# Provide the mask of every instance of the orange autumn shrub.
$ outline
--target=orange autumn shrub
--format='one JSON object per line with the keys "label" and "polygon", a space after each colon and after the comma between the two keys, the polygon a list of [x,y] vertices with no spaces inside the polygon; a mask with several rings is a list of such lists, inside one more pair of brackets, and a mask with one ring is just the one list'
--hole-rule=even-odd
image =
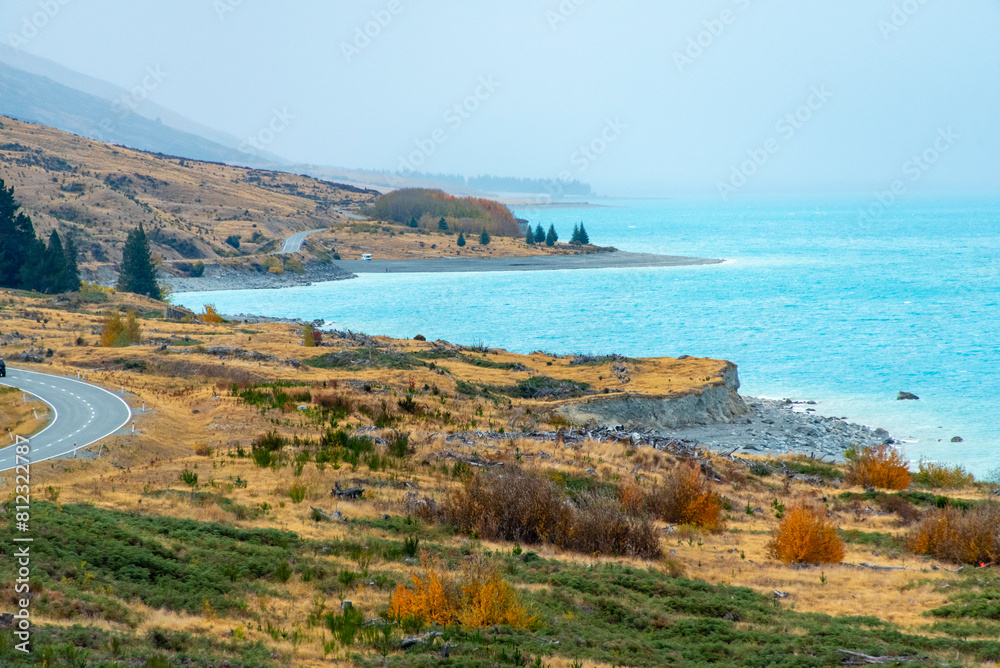
{"label": "orange autumn shrub", "polygon": [[910,485],[911,477],[908,464],[899,450],[886,444],[881,444],[876,446],[867,446],[859,450],[853,449],[845,453],[848,463],[844,479],[848,484],[894,490],[904,490]]}
{"label": "orange autumn shrub", "polygon": [[416,618],[425,623],[447,626],[458,624],[467,628],[475,628],[503,624],[518,628],[527,628],[533,626],[537,618],[529,614],[516,589],[503,579],[497,567],[479,559],[466,561],[461,584],[450,574],[442,571],[439,564],[424,553],[422,557],[423,577],[411,572],[412,588],[397,585],[390,606],[390,615],[397,619]]}
{"label": "orange autumn shrub", "polygon": [[652,490],[648,498],[648,504],[652,513],[667,522],[697,526],[710,530],[720,530],[724,523],[722,516],[722,501],[712,488],[711,482],[704,477],[697,462],[688,461],[681,464],[660,488]]}
{"label": "orange autumn shrub", "polygon": [[945,561],[961,564],[990,564],[1000,562],[1000,509],[993,505],[984,505],[966,510],[951,507],[930,510],[906,537],[907,548],[914,553],[929,555]]}
{"label": "orange autumn shrub", "polygon": [[537,618],[529,614],[516,589],[503,579],[498,567],[480,559],[466,561],[463,590],[464,602],[458,616],[458,621],[465,628],[475,628],[503,624],[518,628],[527,628],[533,626]]}
{"label": "orange autumn shrub", "polygon": [[772,539],[767,547],[768,555],[786,563],[839,563],[843,560],[845,553],[843,540],[838,536],[836,527],[829,523],[824,509],[799,502],[786,511],[780,524],[775,530]]}
{"label": "orange autumn shrub", "polygon": [[627,483],[619,488],[617,494],[619,500],[628,513],[633,514],[637,514],[642,511],[645,505],[645,495],[641,487],[635,483]]}
{"label": "orange autumn shrub", "polygon": [[221,315],[217,311],[215,306],[211,304],[205,304],[203,312],[197,315],[197,318],[202,322],[208,324],[217,324],[225,322]]}
{"label": "orange autumn shrub", "polygon": [[390,614],[397,619],[416,618],[428,623],[446,626],[452,624],[458,616],[460,605],[460,590],[448,573],[443,573],[436,562],[430,560],[424,552],[421,559],[424,574],[422,578],[411,571],[412,589],[397,584],[390,606]]}

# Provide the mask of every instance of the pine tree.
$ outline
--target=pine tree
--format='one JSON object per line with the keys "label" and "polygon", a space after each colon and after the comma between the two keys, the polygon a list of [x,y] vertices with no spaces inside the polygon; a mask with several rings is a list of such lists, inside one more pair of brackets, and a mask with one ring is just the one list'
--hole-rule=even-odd
{"label": "pine tree", "polygon": [[479,241],[480,245],[488,245],[491,240],[490,236],[486,230],[482,230]]}
{"label": "pine tree", "polygon": [[466,245],[466,241],[462,232],[460,232],[457,240],[457,244],[459,247],[463,247]]}
{"label": "pine tree", "polygon": [[525,236],[525,240],[528,245],[535,245],[535,235],[532,229],[529,224]]}
{"label": "pine tree", "polygon": [[542,243],[546,241],[546,235],[540,223],[536,227],[534,235],[534,239],[536,243]]}
{"label": "pine tree", "polygon": [[545,238],[545,242],[547,246],[551,247],[555,245],[558,240],[558,236],[554,228],[554,224],[550,224],[549,230]]}
{"label": "pine tree", "polygon": [[47,292],[46,275],[45,270],[46,248],[44,243],[36,238],[32,229],[31,235],[25,235],[25,240],[22,247],[20,260],[21,264],[14,286],[27,290],[42,292]]}
{"label": "pine tree", "polygon": [[123,252],[123,258],[117,288],[119,290],[151,297],[155,299],[161,298],[161,291],[155,280],[155,271],[147,239],[141,222],[137,228],[129,232]]}
{"label": "pine tree", "polygon": [[81,277],[78,264],[78,251],[72,236],[69,236],[65,245],[65,281],[64,291],[79,291],[81,283]]}
{"label": "pine tree", "polygon": [[438,229],[444,231],[448,230],[448,225],[444,217],[441,217],[438,223]]}
{"label": "pine tree", "polygon": [[583,245],[590,245],[590,241],[589,236],[584,227],[584,225],[581,221],[579,228],[579,236],[578,241]]}
{"label": "pine tree", "polygon": [[37,241],[31,219],[23,213],[19,213],[20,206],[14,198],[14,187],[6,188],[4,181],[0,178],[0,287],[18,288],[24,286],[22,279],[22,270],[29,257],[37,263],[27,271],[29,282],[34,283],[38,272]]}
{"label": "pine tree", "polygon": [[417,228],[418,226],[418,222],[416,218],[412,217],[409,223],[409,227],[413,228]]}
{"label": "pine tree", "polygon": [[579,238],[580,234],[578,225],[574,224],[573,232],[572,233],[570,243],[572,245],[579,245],[580,243]]}
{"label": "pine tree", "polygon": [[65,287],[67,282],[66,273],[66,254],[58,232],[54,229],[50,235],[48,247],[44,250],[39,279],[41,284],[41,291],[51,294],[67,291]]}

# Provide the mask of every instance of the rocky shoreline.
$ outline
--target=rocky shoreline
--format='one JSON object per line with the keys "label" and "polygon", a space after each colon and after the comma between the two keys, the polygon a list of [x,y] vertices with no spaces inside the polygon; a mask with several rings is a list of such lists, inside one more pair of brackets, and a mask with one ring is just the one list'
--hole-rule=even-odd
{"label": "rocky shoreline", "polygon": [[206,265],[204,273],[201,277],[167,277],[160,280],[168,285],[174,293],[232,290],[267,289],[277,289],[308,285],[319,282],[335,281],[356,278],[354,274],[334,264],[316,263],[306,263],[304,273],[300,274],[289,272],[278,274],[235,269],[214,264]]}
{"label": "rocky shoreline", "polygon": [[806,401],[777,400],[743,397],[750,412],[729,422],[672,429],[663,434],[696,444],[711,450],[740,453],[750,455],[783,454],[802,455],[844,461],[844,452],[850,447],[894,442],[887,430],[847,422],[843,418],[822,416],[815,413],[816,402]]}

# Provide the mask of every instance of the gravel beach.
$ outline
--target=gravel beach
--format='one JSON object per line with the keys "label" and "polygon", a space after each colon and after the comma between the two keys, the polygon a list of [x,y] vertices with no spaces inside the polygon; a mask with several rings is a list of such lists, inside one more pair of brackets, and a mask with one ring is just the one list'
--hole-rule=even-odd
{"label": "gravel beach", "polygon": [[893,442],[888,432],[880,428],[874,429],[835,417],[827,417],[816,414],[815,402],[777,400],[743,397],[751,412],[729,423],[673,429],[666,436],[696,443],[708,449],[728,452],[738,448],[737,453],[762,455],[797,454],[842,461],[844,451],[849,447]]}
{"label": "gravel beach", "polygon": [[221,267],[216,264],[206,265],[204,273],[201,277],[160,277],[175,293],[251,289],[277,289],[352,278],[361,273],[415,273],[521,271],[689,266],[719,264],[724,260],[635,253],[615,252],[574,255],[495,258],[432,258],[416,260],[404,260],[338,261],[333,264],[314,262],[306,264],[304,274],[285,273],[280,275]]}
{"label": "gravel beach", "polygon": [[432,258],[416,260],[399,260],[341,261],[337,263],[343,269],[357,274],[366,273],[488,272],[499,271],[527,271],[651,267],[666,267],[719,264],[724,260],[613,251],[613,252],[572,255],[488,258]]}

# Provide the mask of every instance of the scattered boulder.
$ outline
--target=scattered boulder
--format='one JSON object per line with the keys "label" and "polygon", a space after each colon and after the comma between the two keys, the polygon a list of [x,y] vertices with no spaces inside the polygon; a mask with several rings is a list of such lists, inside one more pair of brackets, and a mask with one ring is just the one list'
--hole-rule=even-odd
{"label": "scattered boulder", "polygon": [[909,392],[901,391],[897,394],[897,400],[919,400],[918,396]]}
{"label": "scattered boulder", "polygon": [[963,438],[959,436],[955,436],[951,438],[951,442],[954,443],[959,443],[964,442]]}

